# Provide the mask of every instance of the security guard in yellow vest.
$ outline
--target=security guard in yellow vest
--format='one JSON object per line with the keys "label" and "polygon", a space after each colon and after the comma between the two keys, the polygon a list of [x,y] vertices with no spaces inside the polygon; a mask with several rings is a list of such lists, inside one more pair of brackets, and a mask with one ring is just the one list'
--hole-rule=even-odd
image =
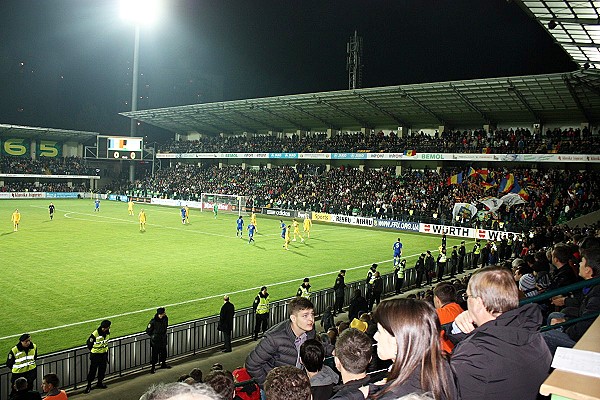
{"label": "security guard in yellow vest", "polygon": [[268,327],[269,315],[269,295],[267,291],[267,287],[263,286],[253,302],[253,308],[255,312],[255,326],[254,331],[253,340],[258,340],[258,334],[262,328],[263,335],[265,333]]}
{"label": "security guard in yellow vest", "polygon": [[28,390],[32,390],[34,381],[36,380],[37,374],[36,364],[37,354],[37,347],[31,340],[30,334],[26,333],[19,337],[19,343],[9,351],[6,363],[7,367],[11,368],[12,375],[11,378],[11,386],[14,392],[14,386],[12,385],[18,378],[23,377],[27,379],[28,385]]}
{"label": "security guard in yellow vest", "polygon": [[87,346],[90,351],[90,366],[87,378],[87,386],[84,393],[89,393],[92,389],[92,382],[96,376],[96,371],[98,374],[98,380],[96,386],[98,388],[104,389],[108,387],[103,382],[105,375],[108,362],[108,346],[110,331],[111,321],[107,320],[103,320],[100,325],[90,336],[87,341]]}
{"label": "security guard in yellow vest", "polygon": [[308,299],[310,299],[310,289],[311,285],[309,283],[309,278],[304,278],[302,285],[299,288],[296,294],[297,297],[302,297]]}

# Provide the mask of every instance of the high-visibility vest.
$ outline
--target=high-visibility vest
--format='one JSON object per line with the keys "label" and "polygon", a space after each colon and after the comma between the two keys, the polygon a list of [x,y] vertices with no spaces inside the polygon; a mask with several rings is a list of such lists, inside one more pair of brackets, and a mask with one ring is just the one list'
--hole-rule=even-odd
{"label": "high-visibility vest", "polygon": [[95,337],[95,341],[92,347],[91,352],[92,353],[104,353],[108,352],[108,348],[109,334],[105,334],[107,335],[102,337],[98,330],[96,330],[91,334]]}
{"label": "high-visibility vest", "polygon": [[480,249],[481,249],[479,245],[476,245],[476,246],[473,252],[474,254],[479,255],[480,253]]}
{"label": "high-visibility vest", "polygon": [[397,278],[401,278],[400,279],[404,278],[405,272],[405,266],[401,264],[397,266],[396,272]]}
{"label": "high-visibility vest", "polygon": [[12,373],[24,373],[28,371],[32,370],[36,368],[35,356],[36,352],[36,345],[32,343],[32,347],[25,350],[19,350],[17,346],[14,346],[11,350],[15,358],[15,362],[12,368]]}
{"label": "high-visibility vest", "polygon": [[300,290],[301,292],[300,297],[302,297],[308,299],[310,298],[310,294],[309,290],[305,287],[304,286],[300,286]]}
{"label": "high-visibility vest", "polygon": [[268,297],[257,296],[259,297],[259,302],[256,309],[256,313],[259,314],[265,314],[269,312],[269,305],[268,307],[269,302]]}
{"label": "high-visibility vest", "polygon": [[447,259],[446,255],[442,253],[440,256],[439,261],[441,263],[446,263]]}

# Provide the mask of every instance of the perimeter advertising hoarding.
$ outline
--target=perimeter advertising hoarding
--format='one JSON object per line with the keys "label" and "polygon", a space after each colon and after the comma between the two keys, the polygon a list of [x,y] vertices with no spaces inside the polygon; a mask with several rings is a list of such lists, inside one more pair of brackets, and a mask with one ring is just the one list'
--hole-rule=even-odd
{"label": "perimeter advertising hoarding", "polygon": [[312,220],[326,222],[331,222],[332,217],[331,214],[325,213],[312,212]]}
{"label": "perimeter advertising hoarding", "polygon": [[411,222],[394,220],[380,219],[373,219],[373,226],[379,228],[393,229],[402,231],[406,231],[419,232],[420,228],[420,222]]}
{"label": "perimeter advertising hoarding", "polygon": [[430,234],[441,235],[444,233],[449,236],[461,237],[466,238],[475,238],[475,233],[473,228],[461,227],[448,226],[432,224],[420,223],[420,227],[419,231],[422,233],[426,233]]}
{"label": "perimeter advertising hoarding", "polygon": [[373,227],[373,218],[369,218],[356,216],[351,216],[331,214],[331,222],[335,223],[352,225],[357,226]]}
{"label": "perimeter advertising hoarding", "polygon": [[600,155],[586,154],[569,155],[565,154],[483,154],[461,153],[418,153],[412,157],[401,153],[158,153],[156,158],[169,159],[229,159],[233,158],[246,159],[282,159],[345,160],[358,159],[381,160],[438,161],[451,160],[455,161],[492,162],[564,162],[585,163],[589,162],[600,163]]}
{"label": "perimeter advertising hoarding", "polygon": [[276,209],[266,208],[262,208],[261,210],[261,214],[281,217],[292,218],[296,217],[297,212],[292,210]]}

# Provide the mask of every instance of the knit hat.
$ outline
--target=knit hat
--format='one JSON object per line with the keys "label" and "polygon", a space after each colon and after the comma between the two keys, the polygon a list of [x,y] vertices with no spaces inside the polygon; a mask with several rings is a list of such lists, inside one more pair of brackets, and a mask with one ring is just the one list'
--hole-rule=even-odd
{"label": "knit hat", "polygon": [[111,321],[107,320],[103,320],[100,325],[101,328],[109,328],[111,325]]}
{"label": "knit hat", "polygon": [[160,315],[165,313],[165,309],[164,307],[160,307],[158,308],[157,309],[157,314]]}
{"label": "knit hat", "polygon": [[373,270],[377,269],[378,265],[377,263],[373,263],[371,267],[372,271]]}
{"label": "knit hat", "polygon": [[26,333],[25,333],[21,335],[19,339],[20,342],[24,341],[30,338],[31,337],[30,334]]}
{"label": "knit hat", "polygon": [[307,277],[308,278],[304,278],[303,282],[309,282],[309,278]]}
{"label": "knit hat", "polygon": [[350,326],[350,328],[353,328],[358,330],[362,332],[366,332],[368,325],[367,323],[356,318],[355,318],[351,321]]}

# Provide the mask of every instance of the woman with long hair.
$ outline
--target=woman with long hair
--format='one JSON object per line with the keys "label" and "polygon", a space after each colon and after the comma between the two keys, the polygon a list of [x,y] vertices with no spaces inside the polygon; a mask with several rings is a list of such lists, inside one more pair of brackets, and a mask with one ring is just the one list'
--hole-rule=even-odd
{"label": "woman with long hair", "polygon": [[377,354],[383,360],[392,360],[393,364],[383,385],[372,385],[360,389],[366,398],[381,400],[396,399],[407,394],[430,392],[436,400],[452,400],[458,397],[449,364],[443,356],[439,339],[440,325],[435,309],[429,302],[413,299],[392,299],[381,302],[374,312],[374,318],[377,322],[378,330],[374,337],[377,342]]}

